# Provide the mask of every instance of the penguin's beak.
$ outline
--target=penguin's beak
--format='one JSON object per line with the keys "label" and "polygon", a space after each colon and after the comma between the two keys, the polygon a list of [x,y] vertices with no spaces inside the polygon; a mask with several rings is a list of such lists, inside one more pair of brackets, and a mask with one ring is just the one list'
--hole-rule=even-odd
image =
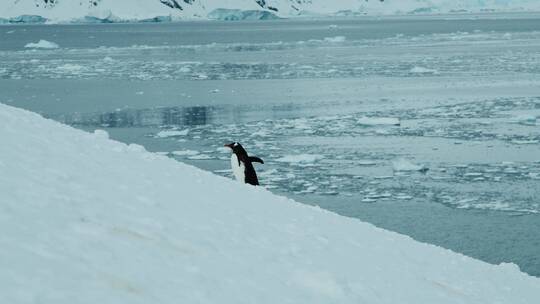
{"label": "penguin's beak", "polygon": [[228,147],[228,148],[232,149],[232,144],[225,144],[224,147]]}

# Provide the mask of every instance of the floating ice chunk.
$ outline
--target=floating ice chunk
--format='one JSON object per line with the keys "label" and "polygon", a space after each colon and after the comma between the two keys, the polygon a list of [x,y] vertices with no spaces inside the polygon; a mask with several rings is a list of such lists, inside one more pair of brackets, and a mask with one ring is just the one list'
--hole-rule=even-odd
{"label": "floating ice chunk", "polygon": [[170,153],[177,156],[192,156],[200,154],[198,151],[192,150],[177,150],[179,151],[174,151]]}
{"label": "floating ice chunk", "polygon": [[513,118],[512,121],[520,124],[529,125],[536,125],[537,119],[537,117],[533,115],[520,115]]}
{"label": "floating ice chunk", "polygon": [[438,74],[438,71],[434,69],[425,68],[423,67],[416,66],[412,68],[411,68],[409,72],[413,74]]}
{"label": "floating ice chunk", "polygon": [[324,158],[325,157],[321,155],[309,154],[301,154],[297,155],[286,155],[278,159],[276,159],[277,162],[298,163],[311,163],[315,162]]}
{"label": "floating ice chunk", "polygon": [[325,37],[324,40],[325,42],[336,43],[340,43],[346,41],[346,37],[344,36],[336,36],[334,37]]}
{"label": "floating ice chunk", "polygon": [[159,132],[154,136],[157,138],[178,137],[176,136],[186,136],[189,132],[189,130],[187,129],[185,130],[164,130]]}
{"label": "floating ice chunk", "polygon": [[540,179],[540,172],[531,172],[527,175],[532,179]]}
{"label": "floating ice chunk", "polygon": [[409,200],[413,198],[413,197],[409,195],[399,194],[401,195],[397,195],[396,198],[402,200]]}
{"label": "floating ice chunk", "polygon": [[193,160],[206,160],[211,159],[213,158],[209,155],[205,154],[196,154],[198,155],[193,155],[188,157],[188,159]]}
{"label": "floating ice chunk", "polygon": [[361,125],[371,126],[380,125],[390,125],[399,126],[401,121],[397,118],[385,117],[362,117],[357,120],[357,123]]}
{"label": "floating ice chunk", "polygon": [[74,73],[83,70],[84,68],[83,66],[76,64],[71,64],[67,63],[59,66],[56,68],[58,71],[65,72],[69,72]]}
{"label": "floating ice chunk", "polygon": [[468,172],[470,173],[465,173],[464,176],[467,177],[476,177],[483,176],[483,173],[477,172]]}
{"label": "floating ice chunk", "polygon": [[358,165],[365,166],[372,166],[378,164],[374,161],[370,160],[361,160],[357,162]]}
{"label": "floating ice chunk", "polygon": [[490,210],[511,211],[518,211],[509,204],[510,203],[499,201],[490,201],[492,202],[488,202],[482,203],[484,202],[473,204],[467,204],[458,206],[458,208],[467,209],[475,209]]}
{"label": "floating ice chunk", "polygon": [[361,200],[361,202],[368,203],[372,203],[377,201],[376,199],[370,198],[365,198]]}
{"label": "floating ice chunk", "polygon": [[103,61],[108,62],[113,62],[114,60],[114,59],[108,56],[107,56],[103,58]]}
{"label": "floating ice chunk", "polygon": [[54,49],[59,48],[59,45],[53,42],[41,39],[36,43],[29,43],[25,45],[25,48],[29,48],[48,49]]}
{"label": "floating ice chunk", "polygon": [[392,161],[393,169],[396,171],[419,171],[424,172],[428,170],[426,166],[418,164],[416,164],[406,159],[402,158],[399,158]]}
{"label": "floating ice chunk", "polygon": [[334,24],[332,24],[328,26],[328,29],[338,29],[338,25]]}
{"label": "floating ice chunk", "polygon": [[519,140],[515,139],[517,140],[512,140],[512,143],[520,145],[535,144],[539,143],[539,141],[537,140]]}
{"label": "floating ice chunk", "polygon": [[308,193],[312,193],[316,191],[318,188],[317,186],[313,185],[309,186],[304,190],[304,191]]}
{"label": "floating ice chunk", "polygon": [[230,153],[231,151],[231,149],[227,147],[223,147],[225,146],[222,147],[218,147],[216,150],[217,152],[222,153]]}

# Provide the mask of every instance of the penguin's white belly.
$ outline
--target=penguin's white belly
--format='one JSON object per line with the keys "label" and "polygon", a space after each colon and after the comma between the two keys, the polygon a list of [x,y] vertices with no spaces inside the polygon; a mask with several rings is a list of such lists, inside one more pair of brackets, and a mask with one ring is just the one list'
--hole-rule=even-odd
{"label": "penguin's white belly", "polygon": [[236,154],[233,153],[231,157],[231,167],[234,175],[237,180],[243,183],[245,183],[245,167],[244,163],[240,162],[239,161],[236,155]]}

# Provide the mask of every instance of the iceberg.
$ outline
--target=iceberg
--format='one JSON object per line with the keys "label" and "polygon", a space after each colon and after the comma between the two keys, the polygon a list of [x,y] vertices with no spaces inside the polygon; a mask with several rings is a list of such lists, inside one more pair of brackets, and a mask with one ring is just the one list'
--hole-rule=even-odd
{"label": "iceberg", "polygon": [[273,13],[268,11],[258,10],[250,10],[232,9],[228,9],[220,8],[212,11],[206,16],[210,19],[217,20],[231,21],[244,20],[267,20],[278,19],[280,18]]}
{"label": "iceberg", "polygon": [[53,42],[41,39],[36,43],[29,43],[25,45],[25,48],[48,49],[54,49],[59,48],[59,45]]}

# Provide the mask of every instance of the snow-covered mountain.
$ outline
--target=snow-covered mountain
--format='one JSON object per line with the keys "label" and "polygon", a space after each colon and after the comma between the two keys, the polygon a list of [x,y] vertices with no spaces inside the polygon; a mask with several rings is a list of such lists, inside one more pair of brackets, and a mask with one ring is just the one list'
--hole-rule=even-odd
{"label": "snow-covered mountain", "polygon": [[376,15],[467,12],[498,11],[540,11],[540,1],[536,0],[331,0],[177,0],[2,0],[0,4],[0,17],[6,22],[42,22],[98,21],[107,22],[124,21],[198,19],[267,19],[279,17],[342,15]]}

